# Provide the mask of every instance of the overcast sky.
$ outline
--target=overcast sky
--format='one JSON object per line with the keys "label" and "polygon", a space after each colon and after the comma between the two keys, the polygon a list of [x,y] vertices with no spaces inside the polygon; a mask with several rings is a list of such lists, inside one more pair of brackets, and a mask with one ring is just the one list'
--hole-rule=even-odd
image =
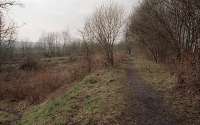
{"label": "overcast sky", "polygon": [[[78,34],[77,32],[83,25],[86,18],[93,13],[95,9],[101,2],[105,1],[109,1],[107,0],[20,0],[22,1],[20,2],[24,4],[24,7],[16,7],[9,12],[10,14],[10,18],[14,20],[20,28],[18,30],[18,38],[21,39],[29,39],[33,41],[36,41],[42,33],[49,32],[57,32],[61,31],[66,30],[68,29],[73,36],[76,36]],[[117,2],[125,7],[127,11],[134,6],[136,6],[139,0],[114,0],[112,1]]]}

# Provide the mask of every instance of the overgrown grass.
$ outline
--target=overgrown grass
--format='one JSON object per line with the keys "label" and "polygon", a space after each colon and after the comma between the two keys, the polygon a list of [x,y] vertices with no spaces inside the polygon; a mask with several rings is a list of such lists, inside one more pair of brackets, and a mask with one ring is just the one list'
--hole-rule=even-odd
{"label": "overgrown grass", "polygon": [[128,88],[126,83],[125,85],[125,74],[123,71],[115,70],[102,70],[90,75],[70,89],[70,90],[66,92],[64,96],[43,104],[42,104],[31,109],[24,114],[22,119],[19,125],[64,125],[68,124],[85,125],[112,125],[110,124],[118,125],[122,121],[123,113],[126,109],[128,104],[126,100],[127,96]]}
{"label": "overgrown grass", "polygon": [[29,71],[25,71],[17,69],[7,72],[9,71],[0,72],[0,99],[3,100],[8,100],[20,102],[25,100],[31,104],[37,104],[43,102],[48,96],[61,87],[65,85],[68,85],[77,80],[80,80],[86,76],[88,72],[87,70],[87,66],[85,66],[85,62],[82,61],[84,60],[78,60],[74,62],[66,63],[64,62],[69,60],[66,59],[68,58],[52,58],[50,62],[44,60],[40,62],[38,63],[40,63],[42,68],[37,70]]}

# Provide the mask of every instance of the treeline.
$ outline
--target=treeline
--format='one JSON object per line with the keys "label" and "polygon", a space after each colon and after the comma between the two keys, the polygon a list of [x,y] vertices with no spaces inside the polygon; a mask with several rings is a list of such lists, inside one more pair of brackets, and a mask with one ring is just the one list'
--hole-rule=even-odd
{"label": "treeline", "polygon": [[[8,27],[9,32],[1,32],[0,34],[0,64],[7,60],[11,61],[17,59],[21,59],[41,57],[55,57],[68,56],[72,57],[76,56],[80,56],[84,57],[87,61],[89,65],[92,63],[91,61],[93,57],[94,53],[101,53],[103,55],[105,66],[114,66],[115,62],[115,48],[119,40],[123,25],[124,19],[124,12],[123,7],[118,4],[111,2],[105,2],[95,10],[95,12],[89,17],[84,26],[83,29],[80,29],[80,38],[76,39],[71,37],[68,31],[57,33],[53,32],[42,34],[37,42],[30,42],[29,40],[17,41],[15,33],[16,29],[17,28],[13,26],[12,28]],[[6,6],[2,6],[2,14],[4,9],[7,9],[18,4],[14,1],[10,0],[6,0]],[[4,38],[1,34],[8,35]]]}
{"label": "treeline", "polygon": [[19,27],[16,26],[15,23],[7,19],[8,11],[11,8],[16,6],[20,6],[24,3],[19,3],[18,1],[12,0],[0,0],[0,64],[8,61],[12,61],[14,59],[19,58],[19,59],[28,57],[32,56],[49,57],[65,56],[72,55],[76,53],[77,55],[81,53],[80,51],[81,41],[80,39],[71,38],[71,37],[68,31],[65,31],[61,33],[53,33],[55,32],[50,33],[46,33],[41,36],[37,42],[32,42],[28,40],[23,40],[19,41],[17,38],[17,32],[16,32]]}
{"label": "treeline", "polygon": [[19,41],[15,40],[10,43],[6,46],[1,46],[1,57],[2,61],[7,61],[15,59],[20,59],[30,57],[49,57],[47,58],[54,57],[58,57],[75,55],[79,55],[81,54],[82,44],[80,39],[75,39],[77,38],[64,40],[62,38],[67,36],[60,36],[60,34],[56,33],[48,33],[41,36],[41,38],[37,41],[39,42],[34,42],[27,40],[23,40]]}
{"label": "treeline", "polygon": [[31,56],[50,57],[55,57],[66,56],[75,55],[73,54],[79,55],[81,50],[81,39],[76,38],[72,38],[68,32],[66,31],[67,32],[57,33],[53,32],[49,33],[46,33],[42,35],[41,36],[37,42],[32,42],[28,40],[24,40],[22,41],[16,42],[15,47],[15,51],[17,55],[24,57]]}
{"label": "treeline", "polygon": [[8,21],[6,19],[7,14],[6,11],[10,8],[16,5],[17,5],[16,1],[5,0],[1,0],[0,3],[0,62],[6,58],[10,58],[13,54],[14,43],[16,40],[16,25],[12,22],[8,23]]}
{"label": "treeline", "polygon": [[178,82],[181,87],[186,86],[190,86],[187,88],[192,88],[192,92],[199,93],[200,83],[199,85],[200,77],[200,17],[200,0],[144,0],[141,4],[131,16],[129,27],[127,31],[129,36],[137,38],[137,40],[145,49],[147,53],[155,62],[159,62],[164,63],[171,65],[175,65],[178,78],[179,78]]}

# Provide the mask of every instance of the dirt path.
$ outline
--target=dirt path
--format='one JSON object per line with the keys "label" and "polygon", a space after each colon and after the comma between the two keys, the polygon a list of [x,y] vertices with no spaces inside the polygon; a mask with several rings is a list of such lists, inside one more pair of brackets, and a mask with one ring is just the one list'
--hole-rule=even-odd
{"label": "dirt path", "polygon": [[168,106],[164,105],[161,94],[160,94],[150,86],[145,83],[140,77],[135,69],[130,66],[129,66],[127,70],[128,80],[130,87],[132,87],[135,101],[135,110],[136,124],[139,125],[177,125],[175,121],[175,118],[173,114],[168,111]]}

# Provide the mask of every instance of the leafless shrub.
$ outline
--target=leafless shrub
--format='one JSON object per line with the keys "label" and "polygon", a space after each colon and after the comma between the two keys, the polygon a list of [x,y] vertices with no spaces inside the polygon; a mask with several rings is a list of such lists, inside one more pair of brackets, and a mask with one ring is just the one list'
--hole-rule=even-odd
{"label": "leafless shrub", "polygon": [[38,61],[35,61],[37,60],[32,57],[27,57],[27,58],[24,63],[20,66],[20,69],[26,71],[31,71],[36,70],[40,68]]}
{"label": "leafless shrub", "polygon": [[7,10],[12,7],[18,4],[17,3],[17,2],[13,0],[1,0],[0,3],[0,63],[4,60],[8,58],[9,57],[11,57],[13,53],[13,49],[15,41],[16,41],[16,37],[15,35],[16,27],[14,23],[8,23],[8,22],[5,18],[6,13],[7,15],[6,10]]}
{"label": "leafless shrub", "polygon": [[99,45],[103,50],[105,57],[107,65],[109,65],[113,66],[114,64],[114,45],[120,33],[121,28],[123,23],[123,12],[124,12],[122,7],[116,4],[112,3],[108,4],[105,4],[100,6],[95,12],[85,25],[87,30],[85,30],[90,38],[91,41],[96,42],[99,44]]}

